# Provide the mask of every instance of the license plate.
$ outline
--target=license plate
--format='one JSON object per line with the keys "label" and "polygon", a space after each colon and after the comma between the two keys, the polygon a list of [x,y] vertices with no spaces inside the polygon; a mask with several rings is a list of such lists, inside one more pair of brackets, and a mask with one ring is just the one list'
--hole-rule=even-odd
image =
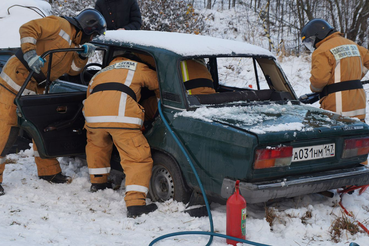
{"label": "license plate", "polygon": [[335,143],[331,143],[329,144],[317,145],[313,146],[309,146],[297,148],[293,148],[293,151],[292,162],[296,162],[310,160],[326,158],[333,157],[335,156]]}

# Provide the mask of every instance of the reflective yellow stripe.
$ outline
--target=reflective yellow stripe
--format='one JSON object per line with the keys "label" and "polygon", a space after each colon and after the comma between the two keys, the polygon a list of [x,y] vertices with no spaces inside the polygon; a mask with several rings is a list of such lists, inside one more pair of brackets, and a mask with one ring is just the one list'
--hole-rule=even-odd
{"label": "reflective yellow stripe", "polygon": [[78,71],[82,70],[83,69],[77,66],[76,65],[73,59],[71,66],[72,70],[77,71]]}
{"label": "reflective yellow stripe", "polygon": [[29,43],[34,44],[36,44],[37,40],[35,38],[31,37],[25,37],[21,39],[21,44]]}
{"label": "reflective yellow stripe", "polygon": [[181,61],[181,65],[182,75],[183,82],[185,82],[189,80],[189,76],[188,71],[187,62],[185,61]]}
{"label": "reflective yellow stripe", "polygon": [[[335,94],[336,112],[340,114],[341,114],[343,110],[342,99],[342,91],[339,91],[335,93]],[[339,83],[341,80],[341,65],[340,60],[336,60],[336,65],[334,73],[334,83]]]}
{"label": "reflective yellow stripe", "polygon": [[85,115],[86,122],[89,123],[123,123],[136,124],[142,126],[143,122],[140,118],[129,117],[123,116],[94,116],[86,117]]}
{"label": "reflective yellow stripe", "polygon": [[[189,74],[188,70],[187,61],[181,61],[181,65],[182,75],[183,82],[185,82],[189,80]],[[191,90],[187,90],[188,94],[191,95],[192,95],[192,91]]]}
{"label": "reflective yellow stripe", "polygon": [[[121,94],[120,101],[118,107],[118,117],[124,117],[125,115],[126,108],[127,98],[128,95],[126,93],[122,92]],[[129,87],[132,83],[132,82],[135,72],[134,70],[129,70],[127,74],[126,81],[125,79],[124,85],[128,86]]]}
{"label": "reflective yellow stripe", "polygon": [[89,174],[92,175],[96,175],[109,174],[111,169],[110,167],[105,167],[101,168],[89,168]]}
{"label": "reflective yellow stripe", "polygon": [[118,106],[118,117],[123,117],[125,116],[126,104],[128,95],[126,93],[122,92],[121,93],[120,100]]}
{"label": "reflective yellow stripe", "polygon": [[314,87],[311,83],[311,88],[312,88],[314,92],[321,92],[323,89],[324,88],[320,88]]}
{"label": "reflective yellow stripe", "polygon": [[70,40],[70,35],[66,32],[64,30],[60,30],[59,35],[60,36],[65,40],[67,41],[70,46],[72,43],[71,38]]}
{"label": "reflective yellow stripe", "polygon": [[125,80],[124,84],[129,87],[131,85],[135,72],[134,70],[129,70],[127,74],[126,80]]}
{"label": "reflective yellow stripe", "polygon": [[[0,75],[0,76],[11,88],[17,92],[20,90],[21,86],[20,86],[13,81],[3,70]],[[23,95],[34,95],[37,94],[33,91],[27,89],[26,88],[22,94]]]}
{"label": "reflective yellow stripe", "polygon": [[365,75],[368,71],[368,69],[364,66],[362,66],[362,74]]}
{"label": "reflective yellow stripe", "polygon": [[344,112],[342,112],[342,115],[345,116],[352,117],[360,115],[365,115],[366,113],[366,108],[362,108],[364,109],[360,109]]}
{"label": "reflective yellow stripe", "polygon": [[136,185],[127,185],[126,188],[126,192],[134,191],[139,192],[141,192],[147,194],[148,192],[148,188],[144,186]]}

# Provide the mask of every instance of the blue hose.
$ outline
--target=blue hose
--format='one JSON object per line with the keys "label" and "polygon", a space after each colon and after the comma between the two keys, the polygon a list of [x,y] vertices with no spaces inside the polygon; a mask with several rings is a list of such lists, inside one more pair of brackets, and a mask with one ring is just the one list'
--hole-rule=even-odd
{"label": "blue hose", "polygon": [[244,243],[251,245],[260,246],[269,246],[267,245],[254,242],[238,238],[237,238],[222,234],[214,233],[214,228],[213,221],[210,209],[210,206],[205,193],[203,186],[195,168],[185,148],[169,125],[162,112],[161,106],[161,102],[159,99],[158,104],[158,109],[160,116],[166,127],[180,148],[185,156],[191,167],[201,190],[203,196],[207,211],[210,224],[210,232],[200,231],[186,231],[167,234],[161,236],[153,240],[149,245],[150,246],[154,245],[157,242],[163,239],[175,236],[184,235],[194,234],[209,235],[210,237],[208,242],[205,246],[211,246],[214,236],[225,238]]}

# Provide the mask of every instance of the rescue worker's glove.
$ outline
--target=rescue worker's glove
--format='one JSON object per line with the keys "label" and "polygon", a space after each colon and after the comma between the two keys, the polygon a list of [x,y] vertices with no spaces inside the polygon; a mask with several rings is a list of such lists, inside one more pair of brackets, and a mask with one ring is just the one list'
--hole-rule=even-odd
{"label": "rescue worker's glove", "polygon": [[305,94],[299,97],[299,101],[306,104],[312,104],[320,100],[320,94],[318,93],[307,93],[309,94]]}
{"label": "rescue worker's glove", "polygon": [[35,72],[39,74],[41,72],[41,68],[43,67],[46,60],[37,55],[36,51],[35,50],[31,50],[27,52],[26,52],[23,57],[24,59],[27,63],[30,69],[31,69]]}
{"label": "rescue worker's glove", "polygon": [[83,51],[78,51],[78,54],[84,58],[91,57],[93,56],[96,49],[96,46],[90,43],[87,43],[83,44],[81,48],[85,48],[84,49]]}

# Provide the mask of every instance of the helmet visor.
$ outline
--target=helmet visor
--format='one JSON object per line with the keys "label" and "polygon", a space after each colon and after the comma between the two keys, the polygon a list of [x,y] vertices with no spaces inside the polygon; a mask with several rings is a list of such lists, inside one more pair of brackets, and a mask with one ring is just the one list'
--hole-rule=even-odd
{"label": "helmet visor", "polygon": [[314,46],[316,38],[315,36],[310,36],[312,37],[305,38],[305,35],[302,39],[302,43],[304,44],[306,48],[310,50],[312,53],[315,49]]}

